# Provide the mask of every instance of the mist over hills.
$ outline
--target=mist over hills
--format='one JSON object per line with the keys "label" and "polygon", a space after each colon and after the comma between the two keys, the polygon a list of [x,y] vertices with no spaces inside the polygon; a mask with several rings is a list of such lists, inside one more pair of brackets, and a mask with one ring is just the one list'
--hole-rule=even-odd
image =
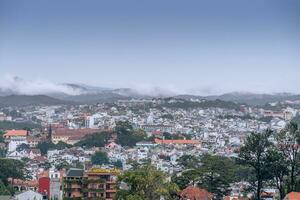
{"label": "mist over hills", "polygon": [[87,92],[82,94],[76,95],[71,95],[54,93],[46,95],[28,95],[14,94],[6,95],[5,93],[1,93],[0,100],[0,106],[17,106],[40,105],[51,105],[74,104],[89,104],[111,102],[115,102],[119,100],[142,99],[165,98],[171,97],[176,99],[193,100],[202,100],[211,101],[220,100],[224,101],[237,103],[241,104],[256,105],[263,105],[267,103],[276,102],[291,101],[300,100],[300,95],[284,94],[271,94],[229,93],[221,95],[211,96],[184,95],[168,96],[156,96],[144,95],[140,94],[134,90],[128,88],[124,89],[106,89],[102,91],[94,92]]}
{"label": "mist over hills", "polygon": [[227,93],[220,95],[214,95],[206,96],[186,94],[177,94],[180,93],[161,88],[155,87],[148,89],[120,88],[97,87],[84,84],[66,83],[59,83],[59,84],[43,80],[28,81],[18,77],[9,77],[4,81],[0,83],[0,105],[5,106],[11,105],[14,106],[37,105],[51,105],[66,104],[83,103],[88,104],[108,102],[114,102],[118,100],[141,99],[164,98],[173,97],[173,98],[189,100],[216,100],[229,101],[251,105],[263,105],[272,102],[280,102],[289,100],[291,101],[300,100],[300,95],[297,95],[288,93],[266,94],[261,94],[245,92],[237,92]]}

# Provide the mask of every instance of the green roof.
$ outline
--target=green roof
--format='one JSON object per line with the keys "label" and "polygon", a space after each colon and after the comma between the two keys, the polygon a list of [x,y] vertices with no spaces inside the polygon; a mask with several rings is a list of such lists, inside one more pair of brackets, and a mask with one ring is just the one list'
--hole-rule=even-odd
{"label": "green roof", "polygon": [[85,170],[81,169],[80,169],[73,168],[69,169],[67,173],[67,177],[83,177],[84,171]]}

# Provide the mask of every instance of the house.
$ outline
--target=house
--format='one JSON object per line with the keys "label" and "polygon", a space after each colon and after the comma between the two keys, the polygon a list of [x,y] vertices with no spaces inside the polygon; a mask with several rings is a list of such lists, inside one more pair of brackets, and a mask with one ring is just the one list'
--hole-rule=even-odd
{"label": "house", "polygon": [[208,192],[207,190],[198,188],[199,187],[188,186],[188,187],[181,191],[179,195],[181,200],[212,200],[213,198],[213,194]]}
{"label": "house", "polygon": [[16,137],[17,138],[25,138],[25,140],[28,135],[28,131],[26,130],[13,130],[15,129],[11,130],[6,131],[6,132],[3,136],[6,141],[8,141],[12,138]]}
{"label": "house", "polygon": [[196,140],[163,140],[156,138],[155,141],[156,144],[160,144],[173,145],[192,145],[196,146],[201,145],[200,141]]}
{"label": "house", "polygon": [[27,138],[27,142],[31,149],[32,148],[36,148],[38,144],[41,140],[39,137],[29,136]]}
{"label": "house", "polygon": [[40,149],[29,149],[31,150],[27,150],[28,156],[30,159],[35,159],[33,158],[40,157],[41,156],[41,152]]}
{"label": "house", "polygon": [[15,200],[43,200],[43,195],[37,192],[36,192],[29,190],[27,191],[26,191],[17,195],[15,195]]}
{"label": "house", "polygon": [[101,130],[99,129],[91,129],[87,128],[83,129],[74,129],[60,128],[56,128],[58,129],[53,129],[52,132],[51,139],[54,144],[56,144],[60,141],[67,143],[72,145],[80,141],[83,137],[96,133],[101,132]]}
{"label": "house", "polygon": [[28,180],[14,179],[10,179],[8,180],[12,182],[12,185],[15,191],[17,192],[21,192],[30,190],[33,191],[37,191],[38,187],[38,185],[39,185],[37,180]]}
{"label": "house", "polygon": [[95,199],[112,200],[116,193],[116,184],[117,186],[116,177],[120,172],[117,170],[102,169],[98,168],[93,168],[86,172],[80,169],[71,168],[67,173],[66,177],[64,177],[63,182],[63,196],[65,199],[70,198],[84,199],[84,197],[87,198]]}
{"label": "house", "polygon": [[22,144],[27,144],[27,140],[28,132],[25,130],[8,130],[10,131],[6,131],[6,132],[3,136],[6,142],[9,142],[8,147],[8,151],[11,152],[16,150],[17,146],[21,145]]}
{"label": "house", "polygon": [[285,198],[283,199],[286,200],[299,200],[300,198],[300,192],[292,192],[288,194],[287,194]]}
{"label": "house", "polygon": [[222,199],[224,200],[251,200],[247,197],[244,197],[232,196],[227,196]]}

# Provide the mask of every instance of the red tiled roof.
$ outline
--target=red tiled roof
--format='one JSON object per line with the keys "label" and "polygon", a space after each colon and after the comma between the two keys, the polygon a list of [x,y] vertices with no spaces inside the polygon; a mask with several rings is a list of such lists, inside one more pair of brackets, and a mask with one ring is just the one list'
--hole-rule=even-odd
{"label": "red tiled roof", "polygon": [[155,143],[160,144],[200,144],[200,142],[196,140],[161,140],[156,138],[155,141]]}
{"label": "red tiled roof", "polygon": [[287,193],[287,198],[284,199],[291,200],[300,200],[300,192],[292,192],[288,194]]}
{"label": "red tiled roof", "polygon": [[180,193],[180,195],[183,199],[187,200],[212,200],[213,198],[213,194],[208,192],[207,190],[198,188],[197,187],[189,186]]}
{"label": "red tiled roof", "polygon": [[8,130],[4,135],[4,137],[13,136],[27,136],[27,130]]}

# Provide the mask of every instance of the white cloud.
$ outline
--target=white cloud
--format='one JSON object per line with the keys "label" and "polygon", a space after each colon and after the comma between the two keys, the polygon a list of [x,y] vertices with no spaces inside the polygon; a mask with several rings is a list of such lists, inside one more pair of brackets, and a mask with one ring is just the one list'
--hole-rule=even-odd
{"label": "white cloud", "polygon": [[74,88],[67,85],[54,83],[47,80],[42,79],[34,80],[25,80],[19,77],[8,75],[6,76],[0,80],[0,89],[4,92],[12,93],[17,94],[34,95],[41,94],[62,93],[70,95],[78,95],[83,93],[85,92],[80,89]]}

